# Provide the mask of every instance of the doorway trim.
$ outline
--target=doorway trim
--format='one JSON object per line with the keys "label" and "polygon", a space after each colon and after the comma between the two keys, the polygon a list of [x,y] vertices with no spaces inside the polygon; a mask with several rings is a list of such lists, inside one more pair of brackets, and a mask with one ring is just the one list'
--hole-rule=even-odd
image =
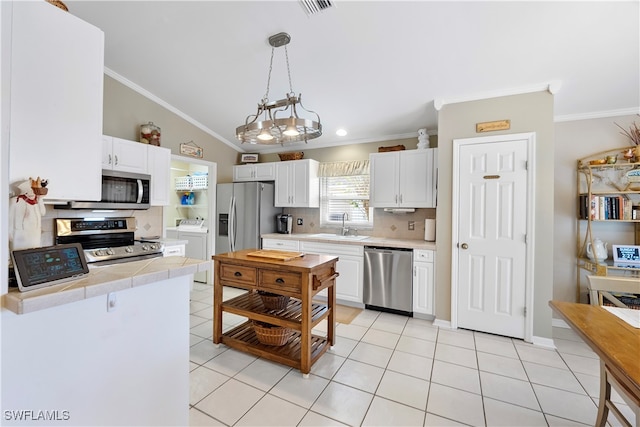
{"label": "doorway trim", "polygon": [[457,139],[453,139],[452,166],[452,216],[451,239],[451,329],[458,329],[458,275],[459,261],[457,243],[458,245],[458,226],[460,219],[459,204],[460,186],[459,175],[460,171],[459,156],[460,148],[465,145],[504,142],[516,140],[526,140],[528,161],[527,166],[527,210],[526,233],[525,307],[526,311],[525,320],[525,341],[532,342],[533,338],[534,303],[534,259],[535,237],[535,180],[536,161],[535,157],[536,139],[536,132],[523,133],[489,136]]}

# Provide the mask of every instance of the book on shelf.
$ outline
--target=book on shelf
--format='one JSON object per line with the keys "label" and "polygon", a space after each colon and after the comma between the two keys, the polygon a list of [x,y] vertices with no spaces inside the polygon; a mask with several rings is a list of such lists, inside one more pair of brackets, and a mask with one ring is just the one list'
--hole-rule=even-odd
{"label": "book on shelf", "polygon": [[631,220],[640,218],[634,218],[634,211],[631,200],[628,199],[621,195],[613,196],[607,196],[593,195],[589,196],[585,194],[579,196],[579,219],[604,220]]}

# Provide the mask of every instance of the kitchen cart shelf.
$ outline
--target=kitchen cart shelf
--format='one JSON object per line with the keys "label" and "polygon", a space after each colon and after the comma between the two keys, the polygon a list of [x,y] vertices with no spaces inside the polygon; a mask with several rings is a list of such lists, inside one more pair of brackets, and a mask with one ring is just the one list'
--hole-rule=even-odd
{"label": "kitchen cart shelf", "polygon": [[576,223],[577,247],[576,301],[586,302],[586,286],[583,287],[585,273],[594,275],[605,276],[609,275],[640,276],[640,268],[615,265],[610,259],[599,261],[588,257],[587,250],[590,246],[592,252],[596,251],[596,234],[607,229],[603,228],[605,223],[617,227],[635,227],[635,244],[640,244],[640,161],[629,162],[620,154],[628,152],[629,146],[592,154],[577,161],[577,219]]}
{"label": "kitchen cart shelf", "polygon": [[[252,313],[252,318],[255,320],[279,326],[288,327],[295,330],[300,331],[302,322],[302,300],[291,298],[286,308],[281,310],[270,310],[265,307],[260,296],[257,292],[252,291],[248,293],[223,302],[222,307],[224,311],[242,316],[245,316],[247,312]],[[311,329],[327,317],[329,313],[329,309],[326,305],[312,302],[311,307]]]}
{"label": "kitchen cart shelf", "polygon": [[[300,361],[302,357],[302,333],[298,331],[293,332],[287,343],[282,346],[271,346],[260,343],[256,335],[250,320],[226,332],[222,336],[222,343],[229,346],[291,367],[300,369]],[[326,350],[329,345],[328,338],[310,334],[310,363],[312,366]]]}
{"label": "kitchen cart shelf", "polygon": [[[214,255],[214,319],[213,342],[217,344],[222,343],[230,347],[253,354],[299,369],[306,378],[309,374],[311,367],[335,340],[335,280],[338,274],[335,269],[338,258],[334,256],[308,254],[301,258],[285,261],[275,259],[249,256],[257,249],[247,249],[235,252]],[[254,330],[253,321],[289,328],[293,333],[283,346],[265,345],[259,341]],[[289,304],[282,310],[270,310],[265,307],[257,291],[264,291],[290,297]],[[247,322],[224,333],[222,331],[222,317],[223,311],[248,318]],[[232,286],[248,290],[250,292],[223,302],[222,291],[224,286]],[[325,319],[327,320],[326,336],[322,337],[311,333],[312,329]],[[326,303],[313,302],[311,298],[324,289],[328,290]]]}

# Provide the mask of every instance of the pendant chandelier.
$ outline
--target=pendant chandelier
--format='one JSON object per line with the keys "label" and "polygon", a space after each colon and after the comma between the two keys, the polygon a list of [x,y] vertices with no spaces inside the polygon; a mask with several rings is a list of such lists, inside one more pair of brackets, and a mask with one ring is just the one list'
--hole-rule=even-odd
{"label": "pendant chandelier", "polygon": [[[302,104],[301,94],[295,95],[292,88],[291,76],[288,57],[287,46],[291,39],[289,34],[282,32],[269,37],[269,43],[272,47],[270,64],[267,83],[266,93],[260,102],[256,113],[247,117],[244,124],[236,128],[236,137],[243,143],[272,145],[306,141],[322,136],[322,127],[318,114],[313,111],[306,110]],[[284,46],[290,93],[286,93],[286,98],[271,102],[268,97],[275,47]],[[299,117],[298,112],[310,114],[311,118]]]}

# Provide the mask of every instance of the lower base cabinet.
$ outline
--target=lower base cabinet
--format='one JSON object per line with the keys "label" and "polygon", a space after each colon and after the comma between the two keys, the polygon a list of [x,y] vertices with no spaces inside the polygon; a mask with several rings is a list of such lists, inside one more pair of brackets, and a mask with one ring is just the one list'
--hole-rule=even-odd
{"label": "lower base cabinet", "polygon": [[[339,259],[336,265],[336,269],[340,274],[336,281],[336,299],[340,301],[355,303],[358,305],[363,305],[363,282],[364,260],[364,247],[359,245],[354,245],[323,243],[300,241],[300,250],[306,253],[338,256]],[[320,296],[327,296],[322,293],[319,293]]]}
{"label": "lower base cabinet", "polygon": [[[187,241],[183,256],[195,259],[209,260],[207,244],[208,233],[188,231],[166,230],[166,237],[169,238]],[[194,273],[194,281],[205,283],[211,283],[210,280],[211,276],[209,271]]]}
{"label": "lower base cabinet", "polygon": [[413,309],[414,315],[423,315],[432,316],[435,314],[434,309],[434,284],[435,272],[434,268],[435,262],[435,255],[434,251],[428,250],[414,250],[413,273]]}

